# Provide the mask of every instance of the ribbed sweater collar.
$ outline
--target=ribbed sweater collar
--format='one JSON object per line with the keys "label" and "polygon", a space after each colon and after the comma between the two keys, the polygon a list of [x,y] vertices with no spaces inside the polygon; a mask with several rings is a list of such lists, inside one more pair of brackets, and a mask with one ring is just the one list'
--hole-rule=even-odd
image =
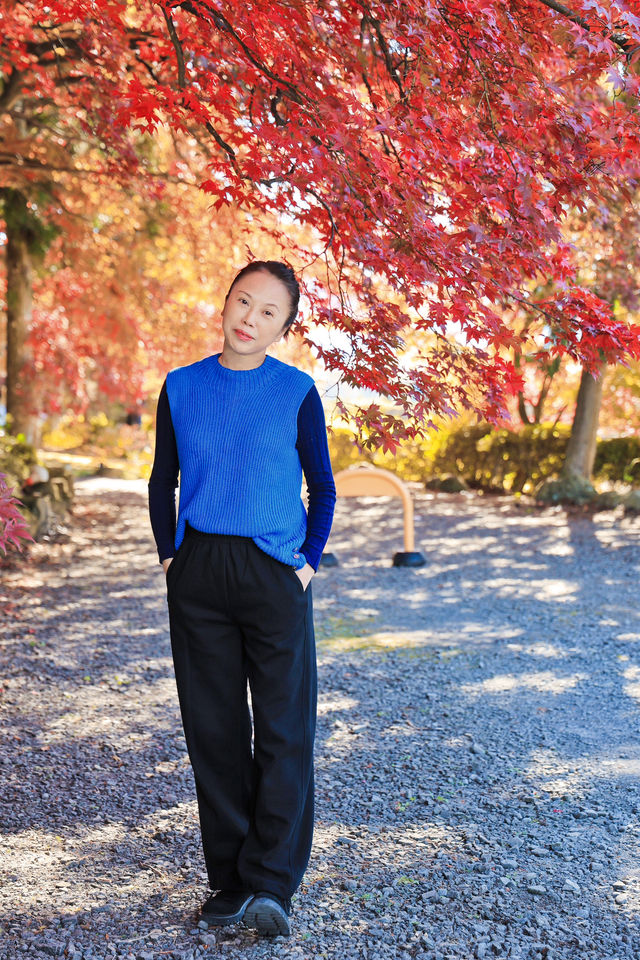
{"label": "ribbed sweater collar", "polygon": [[278,361],[269,355],[265,356],[264,362],[258,367],[246,370],[236,370],[225,367],[218,361],[221,354],[217,353],[206,358],[203,367],[204,376],[209,382],[234,386],[242,386],[243,389],[258,388],[267,384],[275,375],[279,366]]}

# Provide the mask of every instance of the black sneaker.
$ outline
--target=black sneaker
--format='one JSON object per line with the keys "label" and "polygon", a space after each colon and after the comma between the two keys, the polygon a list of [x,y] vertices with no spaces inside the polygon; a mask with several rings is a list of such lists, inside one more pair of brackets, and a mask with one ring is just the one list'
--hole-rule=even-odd
{"label": "black sneaker", "polygon": [[291,901],[287,899],[282,899],[268,892],[259,892],[252,899],[244,914],[244,925],[254,929],[261,934],[271,936],[290,936],[290,925],[289,918],[291,911]]}
{"label": "black sneaker", "polygon": [[243,919],[246,910],[254,895],[250,892],[246,891],[221,890],[211,894],[200,910],[200,920],[205,922],[209,925],[220,926],[230,925],[239,922]]}

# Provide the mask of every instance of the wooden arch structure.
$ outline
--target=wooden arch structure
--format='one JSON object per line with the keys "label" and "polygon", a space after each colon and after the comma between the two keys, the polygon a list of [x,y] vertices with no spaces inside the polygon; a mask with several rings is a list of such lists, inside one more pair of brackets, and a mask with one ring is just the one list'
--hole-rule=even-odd
{"label": "wooden arch structure", "polygon": [[[425,562],[424,556],[415,550],[414,517],[413,501],[408,486],[398,477],[390,471],[367,464],[360,464],[338,472],[334,477],[337,497],[372,497],[389,496],[401,499],[403,506],[404,530],[404,551],[394,554],[393,566],[422,566]],[[337,561],[333,554],[323,554],[322,563],[327,566],[336,565]]]}

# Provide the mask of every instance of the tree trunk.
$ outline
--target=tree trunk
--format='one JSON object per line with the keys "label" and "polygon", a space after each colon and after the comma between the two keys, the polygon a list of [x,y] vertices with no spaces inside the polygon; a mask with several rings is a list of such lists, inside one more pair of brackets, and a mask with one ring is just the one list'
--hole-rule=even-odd
{"label": "tree trunk", "polygon": [[571,435],[567,450],[563,473],[568,476],[578,477],[585,480],[590,479],[595,459],[598,423],[601,404],[604,372],[603,367],[597,380],[584,368],[582,372]]}
{"label": "tree trunk", "polygon": [[27,224],[28,220],[27,200],[23,192],[6,187],[2,192],[7,237],[6,250],[7,297],[7,350],[6,361],[7,369],[6,400],[7,412],[10,416],[9,430],[12,435],[23,433],[29,443],[37,443],[37,424],[34,406],[33,375],[30,367],[31,353],[27,345],[27,338],[31,327],[32,313],[32,262]]}

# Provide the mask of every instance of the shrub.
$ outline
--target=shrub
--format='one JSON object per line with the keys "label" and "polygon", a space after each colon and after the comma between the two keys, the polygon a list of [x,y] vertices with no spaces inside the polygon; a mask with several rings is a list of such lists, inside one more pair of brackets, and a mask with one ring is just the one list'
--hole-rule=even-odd
{"label": "shrub", "polygon": [[[445,475],[460,476],[472,488],[491,492],[532,493],[542,481],[557,477],[562,470],[570,434],[570,426],[545,424],[527,426],[518,431],[496,428],[487,423],[463,424],[457,423],[442,426],[423,439],[403,443],[394,454],[383,454],[379,451],[359,451],[352,433],[345,429],[336,429],[331,432],[329,443],[333,467],[336,472],[358,462],[367,462],[391,470],[407,481],[427,482]],[[640,481],[640,440],[631,437],[598,441],[594,475],[598,479],[631,483]]]}
{"label": "shrub", "polygon": [[562,467],[571,430],[563,425],[536,425],[528,426],[517,432],[503,428],[497,429],[488,424],[481,423],[451,431],[433,460],[432,469],[434,474],[453,473],[461,474],[472,488],[501,492],[531,492],[541,481],[558,473]]}
{"label": "shrub", "polygon": [[613,481],[622,481],[630,483],[638,482],[640,478],[639,464],[633,463],[640,458],[640,439],[633,437],[618,437],[620,438],[605,439],[598,442],[594,468],[594,474],[597,478]]}

